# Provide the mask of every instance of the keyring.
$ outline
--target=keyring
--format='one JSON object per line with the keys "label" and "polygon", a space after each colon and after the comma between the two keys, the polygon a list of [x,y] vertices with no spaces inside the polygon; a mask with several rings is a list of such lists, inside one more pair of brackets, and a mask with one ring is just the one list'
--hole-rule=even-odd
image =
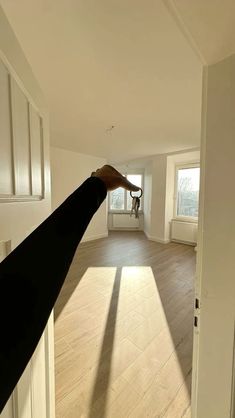
{"label": "keyring", "polygon": [[130,195],[133,199],[135,197],[141,198],[141,197],[143,193],[143,191],[141,187],[140,189],[141,193],[140,196],[135,196],[133,198],[132,194],[132,191],[130,191]]}

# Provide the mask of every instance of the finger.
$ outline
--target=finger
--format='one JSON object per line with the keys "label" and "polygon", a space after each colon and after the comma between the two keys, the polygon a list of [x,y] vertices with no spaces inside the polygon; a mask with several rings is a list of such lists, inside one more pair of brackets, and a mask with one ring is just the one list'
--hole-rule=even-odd
{"label": "finger", "polygon": [[122,183],[122,187],[126,189],[126,190],[133,191],[137,192],[137,191],[141,190],[141,189],[130,182],[125,178],[123,178]]}

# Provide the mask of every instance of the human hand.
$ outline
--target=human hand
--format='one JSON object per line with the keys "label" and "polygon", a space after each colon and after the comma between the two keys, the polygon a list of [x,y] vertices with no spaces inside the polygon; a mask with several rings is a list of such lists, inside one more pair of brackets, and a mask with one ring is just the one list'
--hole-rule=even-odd
{"label": "human hand", "polygon": [[127,190],[135,192],[140,190],[142,189],[138,187],[129,182],[126,177],[125,177],[119,172],[111,166],[109,165],[104,165],[104,166],[94,172],[92,172],[91,176],[100,178],[105,184],[108,190],[110,191],[115,189],[121,187]]}

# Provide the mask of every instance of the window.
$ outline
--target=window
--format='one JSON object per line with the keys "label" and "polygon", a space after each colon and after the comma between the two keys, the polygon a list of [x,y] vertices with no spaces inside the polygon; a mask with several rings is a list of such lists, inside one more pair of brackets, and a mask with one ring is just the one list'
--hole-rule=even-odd
{"label": "window", "polygon": [[[122,188],[119,188],[115,190],[110,192],[109,197],[109,210],[114,211],[130,211],[132,206],[132,199],[130,195],[130,192]],[[134,184],[139,187],[143,188],[143,175],[141,174],[124,174],[130,182]],[[132,192],[133,197],[134,195],[139,196],[140,192]],[[142,208],[142,200],[141,198],[140,205],[140,211]]]}
{"label": "window", "polygon": [[125,206],[125,200],[124,193],[124,189],[120,188],[119,188],[111,192],[110,193],[110,210],[124,210]]}
{"label": "window", "polygon": [[200,169],[198,165],[192,165],[188,166],[176,167],[176,199],[175,216],[179,217],[194,218],[198,218],[199,191],[200,175]]}

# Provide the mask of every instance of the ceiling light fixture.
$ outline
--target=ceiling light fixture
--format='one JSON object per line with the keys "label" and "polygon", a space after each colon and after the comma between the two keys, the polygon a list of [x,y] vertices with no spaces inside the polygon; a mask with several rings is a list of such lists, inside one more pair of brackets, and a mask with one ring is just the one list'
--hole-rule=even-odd
{"label": "ceiling light fixture", "polygon": [[106,129],[107,134],[108,133],[112,131],[115,127],[113,124],[112,126]]}

